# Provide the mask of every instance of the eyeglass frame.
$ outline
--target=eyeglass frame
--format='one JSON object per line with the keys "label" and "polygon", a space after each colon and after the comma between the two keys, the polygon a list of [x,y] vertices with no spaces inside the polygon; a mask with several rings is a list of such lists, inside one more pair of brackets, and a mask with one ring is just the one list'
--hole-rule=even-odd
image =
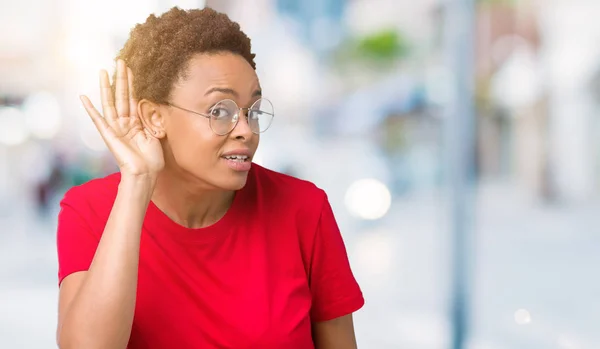
{"label": "eyeglass frame", "polygon": [[[252,109],[258,101],[265,100],[270,103],[272,108],[273,108],[273,112],[271,113],[260,111],[263,113],[271,115],[273,119],[275,116],[274,108],[272,103],[269,99],[261,97],[257,100],[249,107],[239,107],[235,101],[231,99],[224,99],[216,103],[211,107],[211,111],[217,105],[226,101],[229,101],[234,103],[238,110],[234,115],[235,119],[235,122],[232,128],[227,132],[222,134],[215,131],[212,125],[212,116],[210,115],[194,111],[181,107],[170,102],[167,102],[166,105],[207,118],[209,121],[209,126],[214,133],[219,136],[224,136],[230,134],[237,126],[239,122],[239,118],[240,112],[246,110],[245,115],[246,120],[249,125],[249,111],[258,109]],[[263,131],[256,132],[250,127],[252,133],[258,135],[265,132],[269,129],[271,125],[273,120],[271,122],[267,128]]]}

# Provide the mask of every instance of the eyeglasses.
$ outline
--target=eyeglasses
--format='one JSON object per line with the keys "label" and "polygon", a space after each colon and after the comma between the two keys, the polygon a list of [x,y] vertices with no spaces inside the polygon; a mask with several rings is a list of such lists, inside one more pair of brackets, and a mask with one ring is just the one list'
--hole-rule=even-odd
{"label": "eyeglasses", "polygon": [[227,99],[220,101],[211,108],[208,114],[201,113],[186,109],[170,103],[168,105],[184,111],[188,112],[208,118],[210,127],[215,134],[221,136],[229,134],[235,128],[239,121],[240,112],[247,111],[246,118],[251,130],[254,134],[259,134],[265,132],[270,126],[274,117],[274,112],[272,103],[268,99],[262,98],[252,104],[251,108],[240,108],[233,100]]}

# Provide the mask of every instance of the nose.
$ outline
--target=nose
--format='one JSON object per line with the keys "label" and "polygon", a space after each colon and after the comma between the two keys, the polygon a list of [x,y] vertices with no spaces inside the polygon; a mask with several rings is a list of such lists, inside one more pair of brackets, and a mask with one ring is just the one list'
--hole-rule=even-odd
{"label": "nose", "polygon": [[230,136],[236,139],[241,140],[248,140],[254,135],[248,122],[247,109],[240,108],[238,116],[238,121],[234,128],[230,134]]}

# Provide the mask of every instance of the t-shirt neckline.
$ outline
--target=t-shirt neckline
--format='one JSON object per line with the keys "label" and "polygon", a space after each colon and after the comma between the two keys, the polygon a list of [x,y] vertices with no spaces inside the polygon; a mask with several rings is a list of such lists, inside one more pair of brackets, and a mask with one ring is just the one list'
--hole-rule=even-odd
{"label": "t-shirt neckline", "polygon": [[242,189],[236,191],[231,204],[224,216],[212,225],[200,228],[188,228],[174,221],[165,213],[151,200],[148,207],[146,221],[145,223],[149,223],[169,235],[178,240],[182,240],[192,242],[201,242],[218,238],[228,234],[235,223],[241,215],[243,207],[242,202],[247,191],[248,182]]}

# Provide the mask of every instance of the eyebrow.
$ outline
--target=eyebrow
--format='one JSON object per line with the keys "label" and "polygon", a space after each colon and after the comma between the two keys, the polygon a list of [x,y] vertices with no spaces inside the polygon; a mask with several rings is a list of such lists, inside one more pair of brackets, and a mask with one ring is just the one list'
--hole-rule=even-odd
{"label": "eyebrow", "polygon": [[[225,94],[233,95],[235,97],[239,97],[238,93],[234,90],[229,88],[226,88],[214,87],[210,89],[205,93],[205,97],[213,93],[218,92]],[[258,97],[262,96],[262,90],[258,89],[253,92],[252,97]]]}

